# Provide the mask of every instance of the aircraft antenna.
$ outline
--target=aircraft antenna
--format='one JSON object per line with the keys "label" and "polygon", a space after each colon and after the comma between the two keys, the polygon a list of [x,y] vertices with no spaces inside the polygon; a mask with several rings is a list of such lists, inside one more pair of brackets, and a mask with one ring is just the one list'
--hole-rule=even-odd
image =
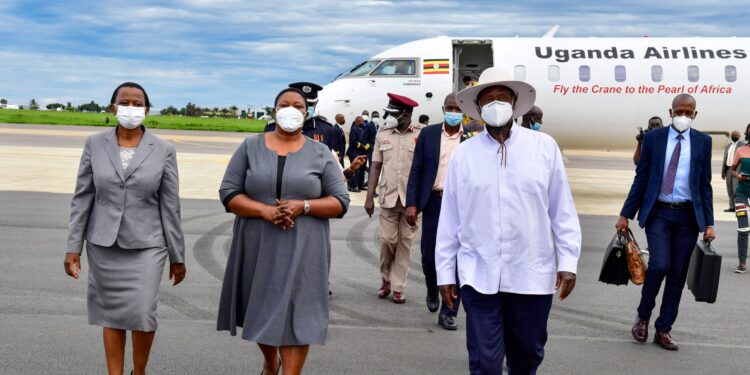
{"label": "aircraft antenna", "polygon": [[560,26],[561,25],[555,25],[547,31],[542,37],[543,38],[553,38],[557,31],[559,30]]}

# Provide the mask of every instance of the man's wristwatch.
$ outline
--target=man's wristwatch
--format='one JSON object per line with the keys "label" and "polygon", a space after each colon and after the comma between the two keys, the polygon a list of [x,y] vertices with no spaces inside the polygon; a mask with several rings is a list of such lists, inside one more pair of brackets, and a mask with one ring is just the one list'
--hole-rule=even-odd
{"label": "man's wristwatch", "polygon": [[309,213],[310,209],[310,205],[308,201],[306,200],[303,201],[304,205],[303,214],[306,215]]}

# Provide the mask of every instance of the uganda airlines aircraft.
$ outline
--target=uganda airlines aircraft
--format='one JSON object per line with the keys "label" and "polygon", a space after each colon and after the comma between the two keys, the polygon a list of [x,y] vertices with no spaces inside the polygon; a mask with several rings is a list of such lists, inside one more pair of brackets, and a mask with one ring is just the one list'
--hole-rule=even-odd
{"label": "uganda airlines aircraft", "polygon": [[386,92],[393,92],[410,97],[421,104],[415,109],[413,122],[421,114],[428,114],[432,124],[442,120],[442,103],[447,94],[464,88],[462,77],[470,75],[477,77],[488,67],[498,66],[534,86],[537,92],[536,104],[545,111],[542,131],[552,135],[563,148],[596,149],[620,149],[633,147],[638,126],[645,127],[650,117],[659,116],[668,124],[671,101],[676,94],[689,93],[698,99],[698,114],[693,127],[721,137],[734,129],[743,130],[750,121],[750,108],[747,104],[750,92],[749,79],[740,79],[750,74],[748,59],[750,46],[748,38],[553,38],[557,26],[540,38],[461,38],[439,37],[414,41],[387,50],[343,73],[321,91],[317,112],[331,119],[337,113],[344,113],[349,123],[364,110],[381,110],[387,103]]}

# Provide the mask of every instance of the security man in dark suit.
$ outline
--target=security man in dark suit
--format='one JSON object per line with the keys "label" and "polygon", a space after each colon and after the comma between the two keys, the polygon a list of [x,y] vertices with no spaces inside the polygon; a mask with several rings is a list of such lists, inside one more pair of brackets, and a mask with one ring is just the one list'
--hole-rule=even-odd
{"label": "security man in dark suit", "polygon": [[[363,155],[368,155],[368,151],[372,149],[372,144],[368,142],[369,138],[364,127],[364,120],[361,116],[357,116],[350,130],[349,137],[349,145],[346,154],[351,162],[357,157]],[[362,167],[355,172],[353,177],[348,180],[349,190],[351,192],[359,192],[364,189],[364,172]]]}
{"label": "security man in dark suit", "polygon": [[345,118],[343,114],[340,113],[335,115],[335,123],[333,126],[333,135],[334,143],[335,147],[333,149],[336,153],[340,163],[343,168],[344,166],[344,159],[346,144],[346,137],[343,128],[345,124]]}
{"label": "security man in dark suit", "polygon": [[[303,135],[325,144],[332,150],[340,148],[337,140],[334,135],[333,126],[323,117],[315,114],[315,107],[318,101],[318,94],[323,88],[316,84],[308,82],[297,82],[288,85],[289,87],[296,88],[300,90],[305,94],[308,105],[308,114],[302,130]],[[264,132],[274,131],[276,126],[275,122],[269,122],[264,129]]]}
{"label": "security man in dark suit", "polygon": [[[435,259],[435,250],[438,221],[440,214],[443,187],[449,161],[453,151],[458,144],[469,138],[462,125],[463,113],[456,101],[455,94],[450,94],[445,97],[443,108],[444,116],[444,123],[426,126],[419,135],[415,149],[408,182],[406,201],[406,220],[413,226],[419,213],[423,213],[423,221],[421,245],[422,264],[427,290],[426,302],[429,312],[437,312],[439,305],[439,289],[437,283]],[[460,296],[450,309],[443,302],[437,323],[447,330],[457,330],[455,320],[460,302]]]}
{"label": "security man in dark suit", "polygon": [[670,112],[672,123],[668,127],[658,128],[646,133],[643,138],[642,152],[631,189],[622,209],[616,227],[619,232],[628,230],[628,219],[634,218],[637,212],[640,226],[645,228],[650,252],[645,282],[642,287],[640,304],[637,309],[637,317],[631,331],[633,338],[639,342],[645,342],[648,338],[649,321],[662,283],[665,284],[659,316],[655,323],[656,332],[654,342],[667,350],[677,350],[678,346],[671,337],[670,332],[677,317],[683,289],[687,278],[689,261],[700,232],[704,232],[703,241],[712,241],[715,237],[711,177],[712,137],[690,127],[697,114],[695,98],[687,94],[680,94],[674,98]]}

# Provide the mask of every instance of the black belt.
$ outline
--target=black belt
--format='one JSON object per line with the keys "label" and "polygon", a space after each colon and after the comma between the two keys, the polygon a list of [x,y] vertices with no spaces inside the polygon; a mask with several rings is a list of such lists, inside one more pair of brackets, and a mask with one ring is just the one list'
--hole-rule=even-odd
{"label": "black belt", "polygon": [[684,209],[690,207],[692,207],[692,202],[690,201],[678,202],[669,202],[657,201],[656,203],[661,206],[676,210],[680,209]]}
{"label": "black belt", "polygon": [[433,190],[432,189],[431,194],[442,198],[443,194],[443,191],[441,190]]}

